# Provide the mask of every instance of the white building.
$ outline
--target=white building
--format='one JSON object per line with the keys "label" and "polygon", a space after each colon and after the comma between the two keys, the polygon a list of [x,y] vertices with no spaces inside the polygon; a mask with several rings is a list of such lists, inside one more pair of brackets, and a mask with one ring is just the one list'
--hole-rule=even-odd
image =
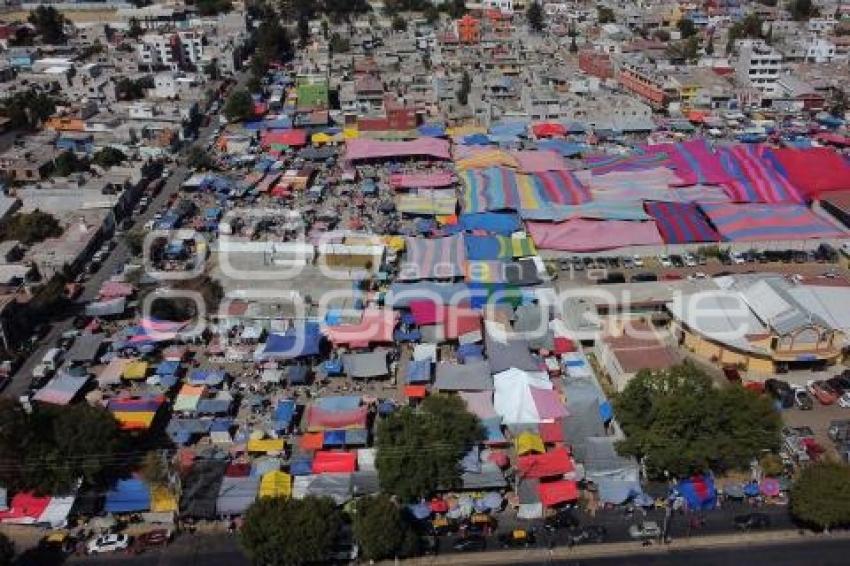
{"label": "white building", "polygon": [[783,65],[783,55],[761,40],[741,40],[739,44],[739,56],[736,66],[736,79],[743,86],[749,86],[769,97],[779,95],[777,81],[782,71]]}
{"label": "white building", "polygon": [[146,34],[139,39],[138,50],[140,64],[155,67],[169,67],[173,69],[197,65],[202,61],[204,52],[203,34],[196,31],[180,31],[172,34]]}

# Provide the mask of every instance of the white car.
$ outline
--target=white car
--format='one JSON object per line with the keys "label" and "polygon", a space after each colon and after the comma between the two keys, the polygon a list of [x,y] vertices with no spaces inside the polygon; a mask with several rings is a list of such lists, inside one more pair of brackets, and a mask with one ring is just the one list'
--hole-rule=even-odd
{"label": "white car", "polygon": [[839,397],[838,401],[838,405],[843,408],[850,408],[850,392],[845,392]]}
{"label": "white car", "polygon": [[844,243],[840,246],[839,250],[844,256],[850,258],[850,243]]}
{"label": "white car", "polygon": [[695,256],[690,253],[686,253],[683,257],[684,264],[688,267],[696,267],[697,265],[697,261]]}
{"label": "white car", "polygon": [[744,264],[746,261],[741,253],[737,252],[731,252],[729,258],[730,256],[730,258],[734,264],[739,265]]}
{"label": "white car", "polygon": [[95,538],[89,541],[87,545],[87,550],[89,554],[93,554],[113,552],[127,549],[130,541],[129,536],[125,534],[107,534]]}
{"label": "white car", "polygon": [[668,256],[664,254],[658,255],[658,259],[660,263],[663,267],[668,267],[666,268],[672,267],[673,264]]}
{"label": "white car", "polygon": [[638,255],[634,255],[632,259],[635,267],[643,267],[644,265],[643,259]]}

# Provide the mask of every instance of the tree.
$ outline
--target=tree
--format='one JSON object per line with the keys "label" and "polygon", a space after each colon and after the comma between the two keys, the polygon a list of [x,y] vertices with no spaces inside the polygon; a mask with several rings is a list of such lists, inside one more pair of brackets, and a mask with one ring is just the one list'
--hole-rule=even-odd
{"label": "tree", "polygon": [[466,2],[465,0],[449,0],[449,1],[442,3],[440,7],[446,10],[447,14],[452,18],[456,19],[460,18],[467,13]]}
{"label": "tree", "polygon": [[202,16],[213,16],[221,13],[225,13],[232,10],[232,4],[230,0],[197,0],[195,3],[199,14]]}
{"label": "tree", "polygon": [[35,27],[37,32],[41,37],[44,43],[49,44],[64,44],[66,41],[64,26],[66,22],[65,17],[57,10],[51,6],[40,5],[28,15],[28,21]]}
{"label": "tree", "polygon": [[221,77],[221,73],[218,62],[218,59],[214,58],[204,65],[203,71],[209,79],[214,80],[219,80]]}
{"label": "tree", "polygon": [[788,3],[787,8],[792,18],[797,21],[804,21],[819,15],[819,10],[812,0],[792,0]]}
{"label": "tree", "polygon": [[713,35],[709,36],[709,37],[704,49],[705,50],[705,54],[710,57],[714,55],[714,39]]}
{"label": "tree", "polygon": [[252,117],[254,113],[253,108],[253,100],[249,92],[243,89],[235,90],[228,98],[223,109],[225,115],[229,121],[233,122],[246,120]]}
{"label": "tree", "polygon": [[470,93],[471,89],[471,77],[465,69],[463,72],[460,88],[457,93],[457,99],[460,104],[464,106],[468,104],[468,97]]}
{"label": "tree", "polygon": [[532,30],[538,33],[542,32],[544,28],[544,15],[542,7],[538,1],[534,0],[529,6],[527,10],[527,20]]}
{"label": "tree", "polygon": [[11,566],[15,555],[15,544],[7,537],[5,533],[0,533],[0,566]]}
{"label": "tree", "polygon": [[710,377],[694,365],[686,363],[661,371],[642,370],[615,399],[616,413],[627,438],[618,444],[620,454],[643,459],[649,476],[653,478],[663,478],[666,472],[678,477],[709,470],[718,472],[745,467],[764,450],[779,448],[779,432],[781,421],[769,400],[741,387],[715,388]]}
{"label": "tree", "polygon": [[602,6],[597,6],[597,15],[598,23],[602,24],[609,23],[614,23],[616,19],[614,12],[611,8]]}
{"label": "tree", "polygon": [[145,455],[141,463],[140,474],[148,484],[157,485],[166,485],[169,479],[168,468],[161,454],[156,451],[148,451]]}
{"label": "tree", "polygon": [[127,34],[130,38],[137,39],[143,35],[144,35],[144,30],[141,26],[137,18],[131,17],[129,21],[129,26]]}
{"label": "tree", "polygon": [[843,89],[839,88],[834,90],[831,103],[829,107],[830,114],[843,118],[848,108],[848,98],[846,93]]}
{"label": "tree", "polygon": [[411,547],[415,547],[417,543],[417,537],[398,505],[388,496],[383,494],[358,499],[354,507],[353,518],[353,533],[361,551],[362,558],[366,560],[382,560],[411,554]]}
{"label": "tree", "polygon": [[127,159],[127,156],[120,150],[113,147],[107,146],[95,153],[92,159],[92,163],[100,166],[106,168],[119,165]]}
{"label": "tree", "polygon": [[407,30],[407,21],[403,18],[397,15],[392,18],[392,29],[398,32],[402,32]]}
{"label": "tree", "polygon": [[123,237],[124,242],[132,256],[138,256],[142,254],[146,233],[140,229],[134,229],[125,233]]}
{"label": "tree", "polygon": [[76,487],[78,481],[82,480],[85,485],[107,487],[116,479],[125,475],[133,463],[126,450],[127,440],[118,423],[110,412],[103,408],[82,403],[65,406],[53,405],[36,405],[31,413],[26,413],[18,403],[3,399],[0,403],[0,483],[11,490],[33,490],[39,493],[62,494]]}
{"label": "tree", "polygon": [[79,158],[73,151],[64,151],[57,156],[53,161],[53,172],[56,176],[65,177],[76,172],[83,172],[88,170],[89,166],[87,161]]}
{"label": "tree", "polygon": [[693,21],[687,18],[681,18],[677,23],[677,29],[679,30],[682,39],[686,39],[696,34],[697,30],[695,25]]}
{"label": "tree", "polygon": [[569,48],[569,52],[574,54],[578,52],[578,46],[576,41],[576,37],[575,36],[571,38],[571,40]]}
{"label": "tree", "polygon": [[115,87],[116,93],[116,97],[121,100],[139,100],[146,96],[146,89],[155,87],[154,86],[152,77],[145,77],[138,79],[131,79],[127,77],[121,77],[117,82]]}
{"label": "tree", "polygon": [[38,128],[42,122],[53,114],[55,110],[56,102],[52,96],[31,89],[21,92],[16,92],[2,101],[2,113],[10,120],[9,127],[14,128],[33,130]]}
{"label": "tree", "polygon": [[340,517],[331,499],[309,496],[301,500],[263,497],[254,502],[244,515],[244,521],[240,534],[240,541],[252,563],[267,566],[302,564],[310,562],[326,562],[341,524]]}
{"label": "tree", "polygon": [[0,227],[0,240],[16,240],[26,245],[30,245],[43,241],[48,238],[57,237],[61,235],[63,231],[61,226],[56,218],[50,214],[37,209],[29,213],[17,213],[12,216],[7,223]]}
{"label": "tree", "polygon": [[299,14],[298,23],[299,45],[302,48],[306,46],[309,40],[310,33],[309,28],[309,20],[307,14],[303,13]]}
{"label": "tree", "polygon": [[343,38],[339,33],[334,32],[331,36],[329,43],[329,48],[332,53],[346,53],[350,51],[350,42],[347,38]]}
{"label": "tree", "polygon": [[424,15],[428,23],[432,25],[438,22],[440,17],[440,12],[438,8],[433,4],[428,4],[424,11]]}
{"label": "tree", "polygon": [[797,520],[823,530],[850,524],[850,466],[842,463],[824,461],[811,464],[804,468],[792,486],[790,494],[790,511]]}
{"label": "tree", "polygon": [[418,410],[406,407],[378,423],[376,465],[382,490],[400,497],[404,501],[412,501],[431,494],[439,488],[450,489],[459,485],[460,475],[459,462],[465,453],[483,439],[483,431],[477,418],[468,412],[461,398],[436,395],[425,399]]}

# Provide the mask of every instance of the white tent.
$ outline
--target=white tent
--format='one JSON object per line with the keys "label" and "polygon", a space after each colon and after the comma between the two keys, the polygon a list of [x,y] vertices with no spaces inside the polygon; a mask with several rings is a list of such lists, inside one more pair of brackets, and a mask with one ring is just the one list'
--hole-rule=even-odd
{"label": "white tent", "polygon": [[530,388],[533,387],[541,389],[552,390],[553,386],[546,372],[530,372],[514,368],[510,368],[494,375],[494,408],[496,412],[502,419],[502,423],[507,426],[518,424],[540,423],[541,419]]}

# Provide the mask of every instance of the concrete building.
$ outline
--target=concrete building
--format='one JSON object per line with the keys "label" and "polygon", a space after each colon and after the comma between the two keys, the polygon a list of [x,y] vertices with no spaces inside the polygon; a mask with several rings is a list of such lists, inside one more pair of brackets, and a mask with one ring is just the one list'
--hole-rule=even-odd
{"label": "concrete building", "polygon": [[773,97],[779,94],[779,88],[777,82],[783,70],[783,55],[760,40],[742,40],[738,42],[739,48],[739,57],[735,66],[736,78],[740,86],[751,87],[768,97]]}

